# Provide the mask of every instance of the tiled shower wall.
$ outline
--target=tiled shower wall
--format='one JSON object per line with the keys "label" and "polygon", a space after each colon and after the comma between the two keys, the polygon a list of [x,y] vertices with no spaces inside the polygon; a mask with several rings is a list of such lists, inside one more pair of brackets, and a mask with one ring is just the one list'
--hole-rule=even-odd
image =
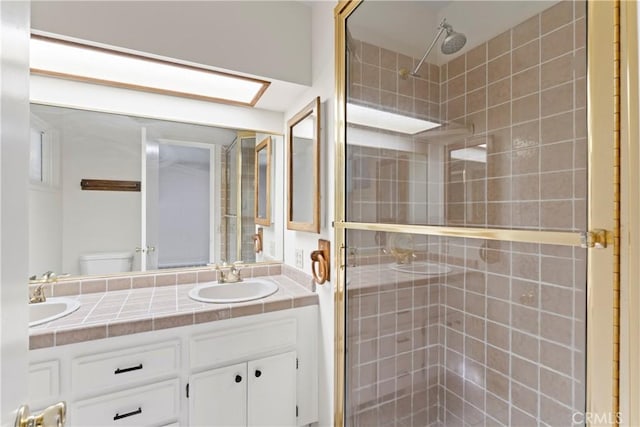
{"label": "tiled shower wall", "polygon": [[[474,138],[465,140],[468,147],[486,144],[486,174],[467,179],[466,185],[457,187],[456,197],[447,197],[447,219],[463,225],[568,230],[583,230],[586,223],[586,156],[587,152],[586,127],[586,32],[585,3],[564,1],[441,66],[441,95],[442,117],[449,122],[473,124],[475,131]],[[484,214],[471,216],[467,213],[473,207],[485,210]],[[461,160],[449,160],[449,170]],[[456,179],[449,181],[449,188],[456,184]]]}
{"label": "tiled shower wall", "polygon": [[[428,257],[452,266],[465,267],[464,274],[449,275],[431,288],[427,306],[437,305],[437,327],[437,352],[431,339],[425,348],[418,335],[434,323],[421,324],[420,300],[411,307],[413,319],[410,350],[402,349],[397,337],[405,332],[399,320],[405,310],[396,302],[395,312],[388,303],[406,284],[393,275],[378,291],[363,297],[360,289],[350,294],[351,350],[352,419],[356,425],[386,424],[426,425],[424,421],[455,425],[571,425],[572,413],[585,411],[584,353],[586,290],[586,256],[584,250],[565,247],[456,239],[430,238]],[[562,2],[442,66],[428,65],[428,79],[402,80],[396,70],[412,66],[408,59],[363,42],[359,45],[361,65],[352,57],[349,99],[395,111],[474,126],[475,136],[455,142],[456,147],[474,147],[486,143],[486,162],[479,174],[460,183],[446,172],[462,166],[445,151],[438,153],[387,152],[384,148],[347,146],[351,170],[347,215],[350,221],[404,223],[402,216],[388,222],[378,214],[389,201],[367,188],[420,188],[426,198],[426,210],[445,201],[444,218],[453,225],[562,230],[583,230],[586,222],[586,26],[584,2]],[[385,158],[403,166],[416,159],[428,162],[422,175],[382,176],[378,166]],[[373,247],[381,239],[370,232],[349,232],[348,246]],[[397,201],[409,205],[423,202],[415,191],[406,191],[406,199]],[[423,369],[429,372],[426,395],[419,384]],[[397,316],[394,329],[382,320],[387,312]],[[389,378],[390,350],[394,352],[395,377]],[[383,264],[365,267],[380,273],[389,267]],[[391,400],[388,389],[391,379],[398,385]],[[377,184],[371,170],[390,182]],[[438,184],[433,169],[444,171]],[[438,194],[436,186],[444,184],[446,195]],[[412,387],[405,387],[409,371]],[[411,284],[412,293],[423,292]],[[434,393],[433,370],[437,371]]]}

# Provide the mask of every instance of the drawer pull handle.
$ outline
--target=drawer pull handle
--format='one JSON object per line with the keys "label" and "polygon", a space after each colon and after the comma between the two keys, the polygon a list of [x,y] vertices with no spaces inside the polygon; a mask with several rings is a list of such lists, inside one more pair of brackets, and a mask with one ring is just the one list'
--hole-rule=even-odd
{"label": "drawer pull handle", "polygon": [[258,378],[262,375],[262,374],[261,370],[256,370],[255,373],[255,377]]}
{"label": "drawer pull handle", "polygon": [[134,411],[120,415],[121,414],[117,413],[116,414],[113,419],[114,421],[118,420],[132,416],[140,414],[142,414],[142,408],[140,407],[138,407],[138,409]]}
{"label": "drawer pull handle", "polygon": [[235,376],[235,381],[236,383],[240,383],[242,380],[242,376],[238,375]]}
{"label": "drawer pull handle", "polygon": [[114,374],[120,374],[143,369],[143,365],[141,362],[139,365],[127,368],[121,369],[119,368],[114,371]]}

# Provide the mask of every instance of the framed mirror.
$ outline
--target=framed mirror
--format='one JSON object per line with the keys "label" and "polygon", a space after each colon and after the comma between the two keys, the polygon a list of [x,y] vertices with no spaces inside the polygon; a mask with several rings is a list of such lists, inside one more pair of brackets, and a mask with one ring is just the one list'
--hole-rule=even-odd
{"label": "framed mirror", "polygon": [[254,200],[255,212],[255,217],[254,222],[259,225],[269,226],[271,223],[271,194],[270,190],[271,164],[271,137],[269,136],[256,145],[255,152],[255,196]]}
{"label": "framed mirror", "polygon": [[287,207],[287,228],[291,230],[305,231],[319,233],[320,229],[320,122],[321,115],[320,110],[320,97],[316,98],[288,121],[287,133],[288,137],[287,150],[288,165],[287,182],[288,196]]}

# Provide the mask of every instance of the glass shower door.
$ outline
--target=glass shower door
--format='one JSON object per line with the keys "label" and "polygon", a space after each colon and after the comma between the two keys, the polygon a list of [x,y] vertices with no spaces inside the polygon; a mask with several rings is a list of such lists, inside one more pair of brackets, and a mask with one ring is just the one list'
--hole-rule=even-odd
{"label": "glass shower door", "polygon": [[[604,120],[587,132],[588,117],[614,117],[615,105],[604,102],[587,109],[587,91],[594,99],[613,100],[614,76],[604,61],[614,57],[602,40],[613,40],[614,30],[604,17],[613,16],[611,5],[590,2],[589,30],[597,42],[589,43],[589,55],[598,55],[602,67],[591,66],[592,87],[587,84],[587,5],[583,2],[492,2],[404,3],[363,1],[346,4],[338,14],[338,67],[344,77],[337,92],[345,127],[335,155],[341,168],[338,177],[337,244],[344,244],[344,276],[338,286],[337,332],[345,349],[338,348],[338,371],[344,382],[337,384],[337,418],[352,426],[501,425],[584,425],[586,412],[615,417],[615,400],[586,381],[614,385],[613,291],[613,248],[587,251],[611,243],[615,232],[613,178],[614,146],[604,133],[615,130],[614,120]],[[420,38],[397,40],[419,31],[399,31],[412,22],[426,28]],[[607,228],[605,233],[585,232],[594,225]],[[476,17],[500,15],[500,23]],[[467,43],[450,46],[467,32]]]}

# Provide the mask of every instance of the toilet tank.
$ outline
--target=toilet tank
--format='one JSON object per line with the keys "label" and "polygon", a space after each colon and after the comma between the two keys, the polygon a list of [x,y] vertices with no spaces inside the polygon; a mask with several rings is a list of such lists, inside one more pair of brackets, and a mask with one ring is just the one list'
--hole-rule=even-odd
{"label": "toilet tank", "polygon": [[133,253],[127,252],[102,252],[98,253],[90,253],[84,254],[79,257],[80,269],[80,275],[100,275],[131,271],[133,259]]}

